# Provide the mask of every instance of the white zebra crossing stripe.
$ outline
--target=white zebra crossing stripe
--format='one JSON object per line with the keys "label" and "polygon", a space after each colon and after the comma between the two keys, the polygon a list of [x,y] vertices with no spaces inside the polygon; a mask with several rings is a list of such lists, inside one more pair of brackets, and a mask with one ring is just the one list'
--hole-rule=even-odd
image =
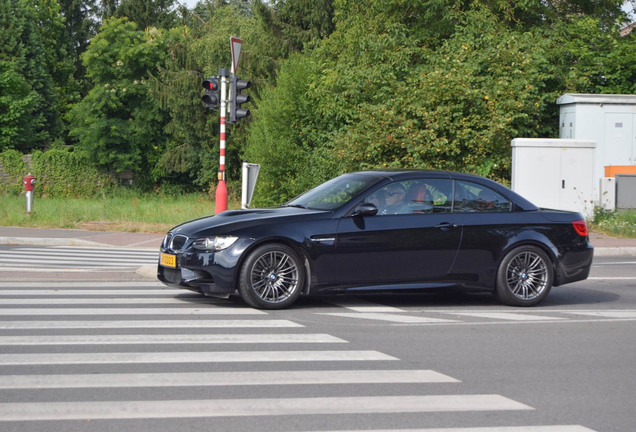
{"label": "white zebra crossing stripe", "polygon": [[636,318],[636,310],[626,310],[624,311],[570,311],[566,313],[574,315],[590,316],[608,318]]}
{"label": "white zebra crossing stripe", "polygon": [[567,318],[549,316],[535,315],[524,313],[492,312],[457,312],[456,315],[471,317],[494,319],[498,320],[515,321],[548,321],[563,320]]}
{"label": "white zebra crossing stripe", "polygon": [[355,430],[323,431],[319,432],[597,432],[593,430],[579,425],[547,425],[545,426],[527,426],[495,427],[477,427],[455,428],[412,429],[401,429],[363,430]]}
{"label": "white zebra crossing stripe", "polygon": [[26,375],[0,376],[0,389],[42,389],[65,388],[110,388],[143,387],[202,386],[245,386],[268,385],[306,385],[351,384],[408,383],[457,383],[461,381],[431,370],[327,370],[325,371],[284,371],[181,373],[104,374],[50,375]]}
{"label": "white zebra crossing stripe", "polygon": [[160,328],[249,328],[287,328],[304,327],[303,325],[287,320],[149,320],[83,321],[0,321],[0,329],[9,330],[17,330],[28,329],[32,330],[41,329],[89,329]]}
{"label": "white zebra crossing stripe", "polygon": [[24,269],[37,270],[55,268],[130,268],[145,265],[156,265],[158,260],[158,251],[143,249],[96,249],[76,247],[67,248],[61,247],[44,247],[40,248],[22,247],[15,247],[7,250],[0,250],[0,267],[7,268],[13,270]]}
{"label": "white zebra crossing stripe", "polygon": [[167,335],[161,334],[141,334],[137,335],[75,335],[71,336],[63,335],[29,336],[0,336],[0,346],[6,346],[63,345],[101,345],[124,344],[214,344],[258,344],[321,343],[348,343],[344,340],[327,334],[171,334]]}
{"label": "white zebra crossing stripe", "polygon": [[361,299],[355,298],[346,298],[342,299],[338,299],[338,301],[328,301],[333,305],[351,310],[357,312],[389,313],[397,313],[406,312],[405,310],[389,306],[374,303],[366,301]]}
{"label": "white zebra crossing stripe", "polygon": [[[168,297],[128,298],[64,298],[42,299],[37,300],[38,305],[95,305],[124,304],[128,305],[132,304],[139,305],[162,304],[170,304],[175,305],[191,303],[209,305],[209,307],[216,307],[215,300],[208,297],[193,295],[194,296],[174,297],[172,296]],[[221,307],[218,312],[232,314],[264,314],[264,312],[249,308]],[[32,306],[34,303],[33,299],[4,299],[0,298],[0,306],[13,305],[27,305]],[[241,310],[245,312],[237,312]]]}
{"label": "white zebra crossing stripe", "polygon": [[[10,288],[15,290],[1,290],[0,294],[7,295],[16,295],[35,293],[35,295],[60,293],[61,294],[78,292],[82,288],[92,287],[83,291],[87,293],[92,292],[99,293],[99,289],[92,288],[110,288],[104,291],[111,291],[122,292],[129,291],[131,287],[139,288],[144,287],[148,289],[137,290],[142,293],[147,293],[154,292],[153,288],[157,288],[167,292],[183,292],[183,290],[168,287],[157,281],[153,282],[101,282],[97,281],[93,282],[83,282],[67,281],[61,282],[57,281],[37,282],[28,282],[17,281],[13,282],[0,282],[0,288]],[[14,289],[19,287],[20,289]]]}
{"label": "white zebra crossing stripe", "polygon": [[409,323],[441,323],[458,322],[455,320],[445,319],[416,316],[412,316],[400,314],[379,313],[353,312],[351,313],[321,313],[321,315],[335,316],[339,317],[359,319],[375,320],[406,324]]}
{"label": "white zebra crossing stripe", "polygon": [[69,353],[59,354],[55,353],[33,354],[0,354],[0,365],[69,365],[92,364],[129,364],[146,363],[150,364],[181,363],[197,363],[278,362],[333,361],[375,361],[398,360],[397,358],[372,350],[350,350],[346,351],[244,351],[212,352],[134,352],[112,353]]}
{"label": "white zebra crossing stripe", "polygon": [[124,419],[161,418],[193,418],[216,417],[337,414],[357,414],[494,411],[511,410],[533,410],[534,408],[495,394],[482,395],[447,395],[347,397],[248,399],[186,400],[152,401],[67,402],[33,403],[12,403],[0,404],[0,421]]}
{"label": "white zebra crossing stripe", "polygon": [[143,315],[224,315],[265,314],[265,312],[244,308],[221,308],[207,307],[203,305],[196,308],[187,307],[177,308],[0,308],[0,315],[9,316],[67,316],[88,315],[92,316],[103,315],[128,315],[132,316]]}

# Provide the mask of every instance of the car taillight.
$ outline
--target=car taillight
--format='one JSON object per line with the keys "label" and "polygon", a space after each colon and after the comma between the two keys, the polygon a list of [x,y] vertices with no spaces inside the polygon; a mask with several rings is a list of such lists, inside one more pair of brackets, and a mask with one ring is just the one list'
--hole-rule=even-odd
{"label": "car taillight", "polygon": [[577,220],[572,223],[573,226],[576,232],[581,236],[588,236],[588,229],[585,220]]}

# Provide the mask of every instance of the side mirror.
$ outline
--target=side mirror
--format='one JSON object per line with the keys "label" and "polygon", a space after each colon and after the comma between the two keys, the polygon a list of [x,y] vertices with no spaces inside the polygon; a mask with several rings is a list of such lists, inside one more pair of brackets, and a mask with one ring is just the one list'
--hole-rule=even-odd
{"label": "side mirror", "polygon": [[359,205],[358,205],[352,214],[353,217],[358,216],[373,216],[377,214],[378,213],[378,209],[376,205],[372,203],[368,202],[366,202]]}

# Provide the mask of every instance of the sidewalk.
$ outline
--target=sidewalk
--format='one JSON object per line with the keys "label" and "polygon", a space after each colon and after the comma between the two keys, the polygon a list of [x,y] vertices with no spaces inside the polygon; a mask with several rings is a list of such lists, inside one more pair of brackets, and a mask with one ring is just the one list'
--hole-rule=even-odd
{"label": "sidewalk", "polygon": [[[12,227],[0,226],[0,244],[55,246],[77,246],[145,248],[158,250],[165,234],[149,233],[135,233],[94,231],[70,229],[47,229]],[[592,232],[589,239],[595,248],[595,256],[632,255],[636,255],[636,238],[618,238]]]}
{"label": "sidewalk", "polygon": [[81,246],[146,248],[158,250],[166,234],[146,233],[138,233],[94,231],[71,229],[48,229],[13,227],[0,226],[0,244],[52,246]]}

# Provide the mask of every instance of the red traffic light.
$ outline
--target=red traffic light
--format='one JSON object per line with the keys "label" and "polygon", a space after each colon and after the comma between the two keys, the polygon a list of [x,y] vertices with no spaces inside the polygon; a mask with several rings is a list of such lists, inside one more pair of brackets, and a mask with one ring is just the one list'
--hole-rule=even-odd
{"label": "red traffic light", "polygon": [[219,86],[218,78],[214,77],[206,79],[202,83],[202,87],[208,90],[214,91],[218,90]]}

